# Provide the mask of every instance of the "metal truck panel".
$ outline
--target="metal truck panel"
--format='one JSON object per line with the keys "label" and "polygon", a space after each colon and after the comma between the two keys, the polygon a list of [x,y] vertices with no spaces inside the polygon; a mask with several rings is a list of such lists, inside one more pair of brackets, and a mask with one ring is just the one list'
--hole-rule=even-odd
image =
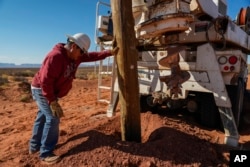
{"label": "metal truck panel", "polygon": [[213,18],[215,18],[221,15],[226,15],[227,11],[227,5],[226,0],[192,0],[190,6],[191,12],[197,15],[197,16],[208,15]]}
{"label": "metal truck panel", "polygon": [[[183,43],[181,44],[187,43],[191,43],[212,42],[223,43],[224,40],[232,45],[232,43],[235,47],[239,47],[242,48],[248,52],[249,54],[250,52],[249,41],[249,37],[243,29],[242,29],[229,19],[228,22],[225,34],[220,34],[216,31],[214,26],[211,22],[205,21],[194,22],[190,24],[190,28],[186,31],[182,33],[179,34],[176,42]],[[169,38],[171,37],[166,37]]]}
{"label": "metal truck panel", "polygon": [[170,0],[168,1],[164,1],[156,3],[158,1],[155,1],[155,3],[153,5],[149,6],[150,11],[149,14],[149,19],[156,18],[160,16],[169,15],[169,14],[182,13],[190,13],[190,8],[189,6],[190,0],[183,1],[183,0]]}
{"label": "metal truck panel", "polygon": [[[218,83],[214,85],[215,82],[221,82],[221,78],[217,76],[219,74],[216,72],[197,72],[191,71],[193,72],[189,72],[191,76],[190,79],[182,84],[182,94],[178,96],[178,99],[184,99],[188,96],[188,91],[207,92],[218,92],[213,94],[215,94],[217,103],[221,106],[227,107],[231,105],[229,100],[229,103],[228,101],[228,97],[226,93],[224,85]],[[149,74],[147,75],[145,70],[144,72],[144,76],[140,75],[139,81],[140,85],[140,93],[143,94],[150,94],[154,92],[163,92],[167,94],[169,94],[169,90],[166,84],[161,83],[159,79],[159,74],[162,75],[168,75],[172,72],[167,70],[162,71],[158,70],[154,70]],[[141,70],[138,74],[142,74]]]}
{"label": "metal truck panel", "polygon": [[218,15],[218,8],[213,1],[207,0],[192,0],[191,4],[190,5],[191,11],[196,14],[198,15],[202,15],[206,14],[214,18],[216,18]]}
{"label": "metal truck panel", "polygon": [[243,29],[238,26],[233,22],[230,19],[229,21],[226,33],[224,35],[225,39],[230,42],[235,44],[235,46],[241,47],[247,50],[249,51],[247,52],[250,52],[250,48],[248,46],[248,35]]}
{"label": "metal truck panel", "polygon": [[[135,26],[136,37],[139,38],[150,38],[155,37],[165,32],[174,31],[184,31],[188,29],[189,27],[188,22],[193,19],[191,15],[183,15],[179,17],[173,16],[171,17],[163,16],[160,18],[155,19],[147,21]],[[167,19],[167,23],[166,21]]]}

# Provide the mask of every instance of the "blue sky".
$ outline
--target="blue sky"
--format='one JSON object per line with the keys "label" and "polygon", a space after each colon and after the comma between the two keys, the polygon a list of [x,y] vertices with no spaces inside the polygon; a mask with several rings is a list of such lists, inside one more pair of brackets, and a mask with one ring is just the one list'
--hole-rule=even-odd
{"label": "blue sky", "polygon": [[[0,0],[0,63],[13,63],[17,64],[28,63],[34,63],[38,64],[42,62],[45,56],[57,42],[65,42],[66,40],[65,34],[74,34],[80,32],[87,33],[90,37],[92,42],[91,44],[90,51],[94,51],[96,49],[96,45],[94,41],[96,14],[96,5],[99,0]],[[233,20],[241,9],[239,8],[250,6],[250,0],[228,0],[228,14]],[[102,7],[103,11],[101,13],[106,14],[106,7]],[[102,2],[109,3],[109,0],[102,0]]]}

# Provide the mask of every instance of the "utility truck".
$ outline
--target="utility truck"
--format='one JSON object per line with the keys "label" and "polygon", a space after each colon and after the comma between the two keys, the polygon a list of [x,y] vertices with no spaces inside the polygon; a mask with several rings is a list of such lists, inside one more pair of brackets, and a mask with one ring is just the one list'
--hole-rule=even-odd
{"label": "utility truck", "polygon": [[[188,111],[198,113],[200,122],[205,125],[212,128],[222,125],[225,132],[225,144],[233,146],[237,146],[239,137],[238,129],[240,125],[242,117],[244,93],[246,88],[248,73],[247,58],[250,53],[250,7],[242,7],[234,21],[227,14],[228,5],[226,0],[132,0],[132,8],[135,24],[134,28],[136,37],[138,41],[138,75],[141,105],[141,110],[156,110],[165,108],[166,112],[172,109],[184,108]],[[96,43],[102,47],[108,47],[112,38],[112,24],[111,15],[104,16],[97,16],[96,37]],[[113,74],[114,83],[113,81],[111,88],[112,95],[108,111],[108,116],[112,116],[117,103],[118,85]]]}

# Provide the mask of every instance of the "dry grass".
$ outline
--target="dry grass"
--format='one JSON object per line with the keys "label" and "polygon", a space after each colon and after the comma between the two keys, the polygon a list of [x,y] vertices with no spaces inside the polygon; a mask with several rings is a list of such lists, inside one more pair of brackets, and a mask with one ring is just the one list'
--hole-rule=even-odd
{"label": "dry grass", "polygon": [[[27,78],[32,77],[36,74],[35,73],[40,69],[38,68],[0,68],[0,86],[3,85],[7,84],[11,81],[22,82],[26,82],[28,81]],[[90,66],[92,67],[79,67],[76,73],[76,78],[79,79],[89,80],[98,78],[99,67],[98,69],[98,67]],[[111,68],[110,69],[111,71]]]}
{"label": "dry grass", "polygon": [[[4,90],[14,83],[17,84],[20,92],[21,93],[19,99],[22,102],[29,102],[33,99],[32,98],[30,90],[30,83],[31,79],[36,73],[39,69],[40,68],[4,68],[6,69],[0,68],[0,89],[3,90]],[[98,78],[98,67],[79,67],[76,73],[76,78],[79,79],[89,80]]]}
{"label": "dry grass", "polygon": [[8,80],[8,76],[6,75],[0,75],[0,86],[7,84],[9,81]]}

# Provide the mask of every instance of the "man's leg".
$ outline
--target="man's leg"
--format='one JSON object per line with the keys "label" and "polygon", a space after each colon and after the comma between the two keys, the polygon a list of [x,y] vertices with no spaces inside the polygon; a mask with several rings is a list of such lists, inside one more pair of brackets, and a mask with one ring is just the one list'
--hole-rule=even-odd
{"label": "man's leg", "polygon": [[37,116],[33,126],[32,136],[30,140],[29,153],[32,154],[38,152],[40,150],[42,134],[43,134],[43,130],[45,121],[45,117],[40,110],[39,110],[37,114]]}
{"label": "man's leg", "polygon": [[53,161],[55,157],[53,151],[58,141],[59,133],[59,127],[60,119],[56,117],[53,116],[49,105],[47,100],[42,94],[42,93],[41,89],[32,89],[33,94],[38,106],[41,114],[44,119],[43,120],[43,128],[38,122],[39,126],[35,124],[37,123],[35,121],[34,127],[35,125],[40,133],[40,127],[42,127],[42,131],[40,141],[41,146],[40,147],[40,158],[43,160],[47,158],[48,157],[52,157]]}
{"label": "man's leg", "polygon": [[40,90],[35,89],[31,89],[33,98],[36,102],[38,106],[39,109],[37,113],[37,116],[34,123],[33,127],[32,136],[30,140],[29,151],[31,154],[36,152],[39,151],[41,145],[41,141],[44,125],[45,121],[45,117],[41,111],[38,102],[39,104],[39,100],[38,101],[35,99],[39,99],[39,97]]}

